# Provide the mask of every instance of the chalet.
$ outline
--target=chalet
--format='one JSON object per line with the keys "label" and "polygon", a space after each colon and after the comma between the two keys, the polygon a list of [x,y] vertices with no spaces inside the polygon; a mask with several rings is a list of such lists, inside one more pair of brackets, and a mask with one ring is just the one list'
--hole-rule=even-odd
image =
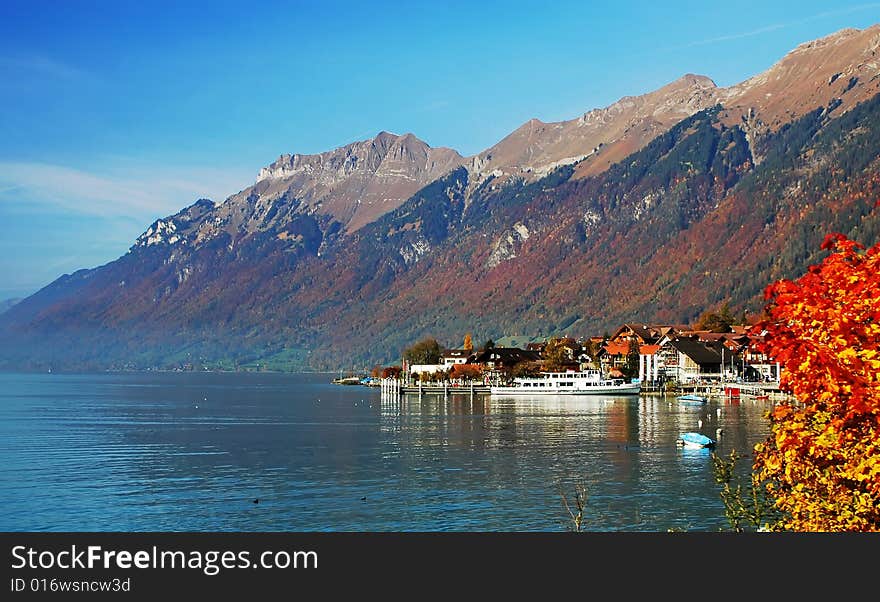
{"label": "chalet", "polygon": [[769,356],[760,351],[757,347],[764,341],[764,333],[749,335],[749,342],[747,346],[743,351],[743,360],[746,366],[752,369],[750,373],[746,373],[747,378],[751,377],[756,380],[779,381],[781,373],[781,365]]}
{"label": "chalet", "polygon": [[[566,358],[570,363],[578,363],[578,357],[582,351],[582,346],[576,339],[568,337],[560,337],[550,339],[553,343],[563,350]],[[546,354],[546,345],[542,352]]]}
{"label": "chalet", "polygon": [[608,342],[614,344],[622,345],[628,348],[628,343],[634,339],[640,344],[654,344],[661,335],[651,326],[631,323],[626,323],[619,327],[611,336]]}
{"label": "chalet", "polygon": [[720,378],[722,362],[722,344],[715,342],[704,342],[695,337],[667,337],[663,338],[655,355],[658,366],[658,377],[661,370],[665,380],[675,380],[679,382],[691,382],[708,378]]}
{"label": "chalet", "polygon": [[442,353],[441,362],[443,366],[448,368],[458,364],[463,364],[468,363],[469,358],[473,354],[472,350],[462,349],[448,349]]}
{"label": "chalet", "polygon": [[616,330],[610,337],[608,341],[612,343],[627,344],[634,339],[641,345],[657,344],[659,340],[665,336],[673,336],[680,332],[683,327],[670,325],[650,325],[631,323],[625,323]]}
{"label": "chalet", "polygon": [[734,331],[721,333],[703,330],[695,330],[677,333],[681,336],[695,338],[703,342],[714,343],[723,342],[732,343],[737,347],[747,345],[749,340],[748,334]]}
{"label": "chalet", "polygon": [[601,368],[604,373],[608,373],[614,369],[618,369],[625,366],[630,347],[629,342],[619,343],[608,342],[601,347],[599,351],[598,356]]}
{"label": "chalet", "polygon": [[477,353],[471,358],[470,363],[481,365],[491,370],[496,370],[509,369],[520,363],[527,362],[536,362],[541,359],[540,354],[535,351],[524,350],[519,348],[495,347]]}

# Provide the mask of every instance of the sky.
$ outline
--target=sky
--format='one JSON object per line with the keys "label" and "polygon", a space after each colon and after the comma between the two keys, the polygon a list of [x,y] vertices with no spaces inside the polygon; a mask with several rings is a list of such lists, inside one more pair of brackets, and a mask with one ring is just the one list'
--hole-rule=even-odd
{"label": "sky", "polygon": [[551,1],[351,2],[175,1],[2,0],[0,10],[0,300],[32,294],[61,275],[107,263],[123,255],[150,223],[205,197],[219,202],[252,184],[260,168],[284,153],[316,153],[375,136],[379,131],[411,132],[431,145],[452,147],[467,157],[489,147],[529,119],[564,121],[628,95],[647,93],[689,72],[707,76],[720,86],[731,86],[768,68],[797,45],[847,27],[864,28],[880,22],[880,3],[835,1],[761,2]]}

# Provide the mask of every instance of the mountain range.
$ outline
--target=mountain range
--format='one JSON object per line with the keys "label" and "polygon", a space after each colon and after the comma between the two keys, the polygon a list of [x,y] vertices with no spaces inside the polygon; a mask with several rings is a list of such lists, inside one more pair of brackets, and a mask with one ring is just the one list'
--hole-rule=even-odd
{"label": "mountain range", "polygon": [[561,122],[528,121],[489,149],[468,158],[449,148],[433,148],[412,134],[387,133],[316,155],[285,154],[260,171],[253,184],[219,204],[205,198],[150,225],[125,255],[103,266],[67,274],[0,314],[0,369],[134,369],[190,366],[330,369],[395,362],[406,345],[429,334],[454,347],[468,331],[478,340],[513,335],[594,335],[627,322],[686,323],[725,302],[737,312],[760,312],[764,287],[775,279],[796,276],[821,257],[819,244],[827,232],[840,231],[867,245],[879,239],[880,219],[872,209],[880,187],[880,27],[847,29],[797,47],[766,71],[736,85],[720,89],[709,77],[688,74],[661,88]]}

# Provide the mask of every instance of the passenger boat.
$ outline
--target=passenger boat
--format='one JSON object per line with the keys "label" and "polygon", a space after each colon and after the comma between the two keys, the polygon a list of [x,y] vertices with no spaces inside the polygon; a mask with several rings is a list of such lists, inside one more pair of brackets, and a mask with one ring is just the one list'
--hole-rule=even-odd
{"label": "passenger boat", "polygon": [[679,445],[691,448],[704,448],[713,447],[716,443],[713,439],[696,432],[687,432],[681,434],[676,442]]}
{"label": "passenger boat", "polygon": [[639,383],[632,383],[620,378],[606,378],[597,370],[588,370],[577,372],[543,372],[537,376],[516,378],[509,384],[490,387],[490,395],[594,395],[598,394],[609,395],[621,395],[638,394],[641,388]]}

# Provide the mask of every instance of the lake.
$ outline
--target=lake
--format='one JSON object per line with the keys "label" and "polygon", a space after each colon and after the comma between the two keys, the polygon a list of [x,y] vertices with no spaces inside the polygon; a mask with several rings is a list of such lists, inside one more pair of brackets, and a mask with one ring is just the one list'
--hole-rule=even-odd
{"label": "lake", "polygon": [[[767,401],[714,399],[704,406],[687,406],[663,396],[567,397],[540,400],[461,395],[383,400],[379,389],[331,384],[332,374],[212,373],[111,373],[103,374],[0,374],[0,531],[565,531],[569,525],[561,494],[572,498],[579,482],[588,492],[584,529],[590,531],[716,531],[728,527],[711,470],[711,451],[683,449],[674,443],[681,431],[699,431],[714,438],[721,428],[716,453],[726,456],[734,449],[745,455],[768,434]],[[741,474],[747,473],[750,457],[741,461]]]}

